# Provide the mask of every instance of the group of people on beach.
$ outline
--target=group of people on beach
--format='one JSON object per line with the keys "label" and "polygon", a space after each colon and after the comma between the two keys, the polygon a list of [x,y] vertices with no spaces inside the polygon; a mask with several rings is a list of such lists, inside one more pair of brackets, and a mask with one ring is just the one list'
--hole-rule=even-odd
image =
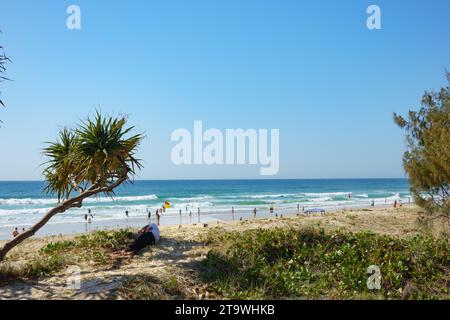
{"label": "group of people on beach", "polygon": [[[19,228],[17,227],[15,227],[12,233],[12,235],[15,239],[20,233]],[[22,233],[24,233],[26,231],[25,228],[22,228]]]}

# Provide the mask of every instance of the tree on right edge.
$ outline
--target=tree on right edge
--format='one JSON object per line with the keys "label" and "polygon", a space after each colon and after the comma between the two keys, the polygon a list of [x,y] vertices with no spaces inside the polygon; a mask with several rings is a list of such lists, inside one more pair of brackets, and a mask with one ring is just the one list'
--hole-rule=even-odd
{"label": "tree on right edge", "polygon": [[418,206],[425,210],[425,214],[419,218],[426,223],[435,220],[445,221],[446,228],[450,228],[450,200],[449,196],[450,176],[450,75],[447,71],[448,86],[442,88],[437,92],[427,92],[423,95],[420,109],[416,111],[410,111],[405,118],[394,113],[394,122],[406,132],[407,149],[403,157],[403,166],[409,178],[410,189]]}

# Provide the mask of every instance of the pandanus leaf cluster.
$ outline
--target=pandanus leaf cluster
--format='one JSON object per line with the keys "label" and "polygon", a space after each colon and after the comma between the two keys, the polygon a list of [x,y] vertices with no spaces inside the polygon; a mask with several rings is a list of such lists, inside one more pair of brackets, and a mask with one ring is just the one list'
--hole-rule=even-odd
{"label": "pandanus leaf cluster", "polygon": [[46,181],[45,192],[57,195],[59,201],[69,198],[72,192],[80,193],[89,188],[104,188],[103,193],[111,197],[114,190],[106,188],[120,180],[128,182],[142,166],[140,160],[136,158],[136,152],[143,138],[143,134],[131,134],[134,127],[126,127],[127,120],[125,116],[114,117],[110,116],[103,116],[100,112],[96,112],[94,116],[82,122],[74,128],[65,128],[60,130],[57,142],[50,142],[43,152],[49,161],[44,163],[45,168],[43,173]]}

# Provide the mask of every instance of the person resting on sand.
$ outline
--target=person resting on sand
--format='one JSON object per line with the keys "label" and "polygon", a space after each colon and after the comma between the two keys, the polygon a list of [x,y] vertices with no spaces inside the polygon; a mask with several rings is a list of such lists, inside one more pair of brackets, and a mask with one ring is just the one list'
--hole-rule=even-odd
{"label": "person resting on sand", "polygon": [[154,222],[153,224],[147,225],[140,230],[136,238],[130,246],[125,250],[118,253],[120,254],[131,255],[135,255],[141,250],[150,245],[155,245],[159,241],[160,237],[160,232],[158,227]]}

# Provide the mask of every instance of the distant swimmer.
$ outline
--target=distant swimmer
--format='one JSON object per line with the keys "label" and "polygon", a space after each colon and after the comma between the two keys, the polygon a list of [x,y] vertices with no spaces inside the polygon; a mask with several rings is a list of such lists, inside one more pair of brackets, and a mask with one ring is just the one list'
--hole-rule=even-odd
{"label": "distant swimmer", "polygon": [[129,215],[129,211],[127,209],[125,212],[126,217],[130,216]]}
{"label": "distant swimmer", "polygon": [[351,193],[348,193],[348,198],[350,201],[351,197]]}

